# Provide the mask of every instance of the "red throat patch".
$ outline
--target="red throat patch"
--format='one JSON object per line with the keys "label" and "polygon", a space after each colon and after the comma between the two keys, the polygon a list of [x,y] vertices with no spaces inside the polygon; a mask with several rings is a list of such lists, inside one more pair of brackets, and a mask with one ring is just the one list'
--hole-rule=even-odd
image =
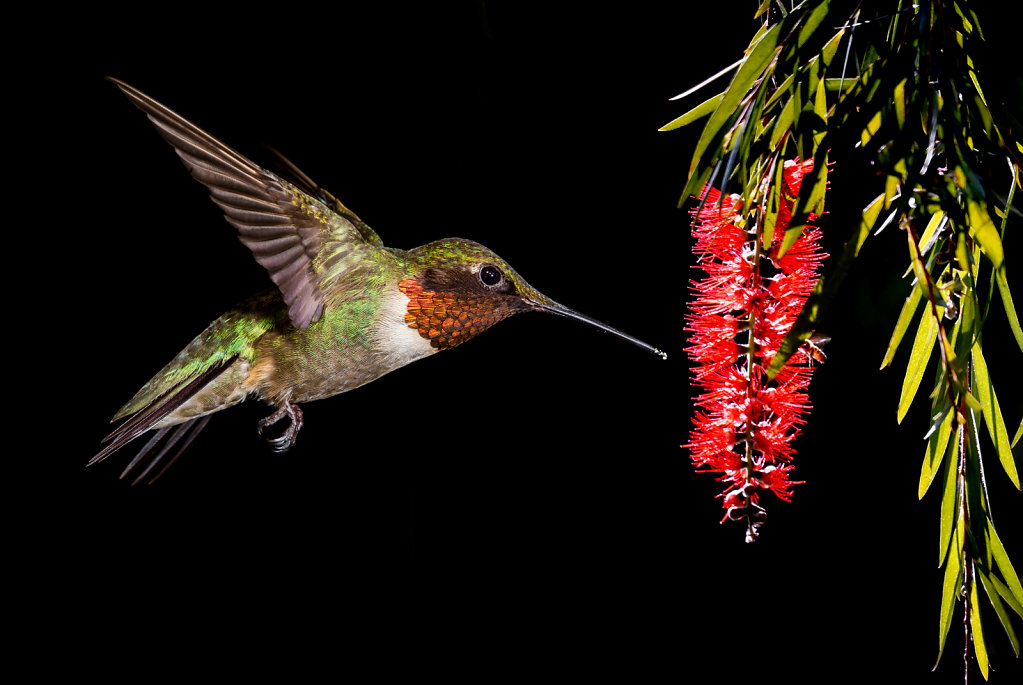
{"label": "red throat patch", "polygon": [[490,308],[482,299],[469,296],[457,296],[453,293],[426,291],[415,279],[407,278],[398,283],[398,289],[409,298],[405,320],[409,327],[417,329],[421,336],[429,340],[432,346],[440,350],[452,348],[515,312],[509,307]]}

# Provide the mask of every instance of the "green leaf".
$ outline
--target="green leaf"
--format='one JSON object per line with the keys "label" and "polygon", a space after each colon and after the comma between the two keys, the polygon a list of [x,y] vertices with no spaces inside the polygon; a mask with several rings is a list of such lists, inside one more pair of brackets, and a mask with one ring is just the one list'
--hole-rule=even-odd
{"label": "green leaf", "polygon": [[681,196],[678,206],[682,207],[691,196],[697,196],[697,192],[702,194],[702,188],[708,181],[713,169],[710,165],[702,170],[700,174],[691,176],[688,181]]}
{"label": "green leaf", "polygon": [[905,77],[895,86],[893,98],[895,109],[897,124],[900,131],[904,127],[906,116],[906,111],[905,88],[907,80]]}
{"label": "green leaf", "polygon": [[752,48],[738,70],[706,125],[696,146],[689,171],[692,177],[704,160],[704,156],[712,144],[720,140],[723,130],[736,114],[740,103],[751,87],[774,57],[777,45],[781,24],[775,24],[763,34]]}
{"label": "green leaf", "polygon": [[955,412],[950,407],[937,430],[932,433],[928,440],[928,444],[922,466],[918,488],[918,498],[922,499],[936,475],[941,464],[948,445]]}
{"label": "green leaf", "polygon": [[[936,340],[939,324],[929,307],[925,309],[915,336],[903,384],[898,408],[897,421],[901,424],[917,392]],[[942,316],[944,309],[938,306],[938,318]]]}
{"label": "green leaf", "polygon": [[823,213],[824,201],[827,184],[827,168],[828,152],[826,148],[822,146],[815,150],[813,174],[812,179],[804,175],[799,194],[793,205],[791,222],[781,243],[778,248],[777,256],[782,257],[801,235],[807,221],[813,213],[819,216]]}
{"label": "green leaf", "polygon": [[984,421],[996,449],[1000,461],[1007,474],[1017,489],[1020,489],[1020,481],[1013,457],[1007,429],[980,345],[979,340],[974,346],[972,351],[973,357],[974,382],[973,393],[979,398],[983,411]]}
{"label": "green leaf", "polygon": [[1014,305],[1011,293],[1007,282],[1004,268],[995,270],[994,275],[1002,300],[1005,311],[1013,334],[1021,350],[1023,350],[1023,332]]}
{"label": "green leaf", "polygon": [[879,109],[868,122],[867,126],[861,131],[860,142],[861,146],[866,146],[881,127],[882,119],[881,112]]}
{"label": "green leaf", "polygon": [[710,98],[657,130],[662,132],[673,130],[683,127],[713,112],[716,107],[724,96],[724,92]]}
{"label": "green leaf", "polygon": [[1018,658],[1020,654],[1020,646],[1011,623],[1011,619],[1002,602],[999,596],[999,590],[995,584],[997,581],[982,570],[978,569],[977,574],[980,579],[986,594],[1000,621],[1013,647],[1015,654]]}
{"label": "green leaf", "polygon": [[762,244],[766,249],[771,245],[778,214],[780,210],[784,163],[779,155],[775,159],[773,180],[767,191],[766,206],[764,217],[764,228],[762,234]]}
{"label": "green leaf", "polygon": [[946,214],[941,211],[937,211],[932,216],[919,240],[920,249],[922,254],[926,254],[935,237],[935,234],[945,218]]}
{"label": "green leaf", "polygon": [[911,267],[916,277],[917,282],[917,286],[926,297],[928,302],[935,300],[936,298],[931,288],[931,280],[921,257],[917,244],[914,240],[911,232],[907,231],[907,237],[911,261]]}
{"label": "green leaf", "polygon": [[791,86],[795,77],[795,73],[793,72],[788,75],[778,86],[767,100],[764,106],[764,111],[768,113],[773,106],[787,91]]}
{"label": "green leaf", "polygon": [[790,97],[787,101],[775,122],[769,143],[769,148],[773,150],[776,148],[783,135],[789,131],[793,123],[796,111],[795,104],[795,97]]}
{"label": "green leaf", "polygon": [[877,196],[863,211],[857,232],[846,241],[842,253],[829,274],[821,276],[804,306],[797,320],[780,345],[768,371],[768,377],[772,379],[783,367],[790,357],[811,334],[821,313],[828,305],[840,286],[879,215],[883,196]]}
{"label": "green leaf", "polygon": [[891,363],[898,348],[922,300],[921,292],[919,288],[913,287],[901,311],[886,353],[880,368],[883,369]]}
{"label": "green leaf", "polygon": [[975,238],[980,244],[983,250],[993,264],[996,270],[1001,268],[1004,258],[1003,248],[998,231],[988,213],[986,203],[971,198],[968,203],[969,222]]}
{"label": "green leaf", "polygon": [[[987,518],[987,534],[988,544],[993,556],[995,563],[1017,604],[1023,607],[1023,587],[1003,545],[998,536],[992,520]],[[1013,607],[1019,612],[1023,615],[1023,609]]]}
{"label": "green leaf", "polygon": [[986,647],[981,624],[979,595],[976,580],[970,584],[969,602],[971,634],[974,647],[974,654],[978,665],[985,680],[988,680],[989,669],[989,665]]}
{"label": "green leaf", "polygon": [[960,532],[961,524],[953,536],[953,550],[949,553],[943,581],[939,623],[939,652],[937,662],[940,662],[948,632],[951,624],[956,602],[959,595],[962,566]]}
{"label": "green leaf", "polygon": [[822,63],[825,69],[830,65],[836,53],[842,38],[845,32],[845,28],[842,28],[828,41],[822,49],[820,54]]}
{"label": "green leaf", "polygon": [[1010,590],[997,576],[991,574],[988,577],[994,587],[1003,600],[1020,616],[1023,617],[1023,607]]}
{"label": "green leaf", "polygon": [[941,567],[949,550],[955,517],[957,511],[956,500],[958,476],[958,460],[956,456],[962,427],[957,425],[953,439],[948,448],[949,453],[945,461],[945,476],[940,513],[939,536],[939,568]]}
{"label": "green leaf", "polygon": [[824,137],[827,126],[828,113],[826,93],[824,85],[824,80],[823,78],[818,81],[814,103],[814,111],[820,118],[824,124],[819,132],[815,133],[813,137],[813,143],[815,150]]}
{"label": "green leaf", "polygon": [[1018,442],[1023,435],[1023,420],[1022,418],[1016,433],[1013,438],[1011,444],[1012,447],[1015,447]]}
{"label": "green leaf", "polygon": [[797,46],[802,47],[813,34],[828,15],[830,2],[826,0],[816,6],[808,16],[797,37]]}

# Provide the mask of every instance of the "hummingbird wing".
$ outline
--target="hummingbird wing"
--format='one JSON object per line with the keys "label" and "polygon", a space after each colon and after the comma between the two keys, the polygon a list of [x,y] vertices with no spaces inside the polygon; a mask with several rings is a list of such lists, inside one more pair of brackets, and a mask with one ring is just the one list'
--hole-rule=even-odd
{"label": "hummingbird wing", "polygon": [[[257,165],[187,120],[138,90],[116,79],[109,78],[135,105],[145,112],[162,137],[171,144],[192,175],[209,189],[213,200],[224,211],[226,219],[237,229],[239,238],[252,252],[258,263],[265,267],[282,294],[292,323],[298,328],[305,328],[320,318],[332,285],[363,262],[363,257],[384,246],[377,234],[329,193],[330,204],[323,202],[294,184]],[[309,181],[309,188],[320,190]]]}

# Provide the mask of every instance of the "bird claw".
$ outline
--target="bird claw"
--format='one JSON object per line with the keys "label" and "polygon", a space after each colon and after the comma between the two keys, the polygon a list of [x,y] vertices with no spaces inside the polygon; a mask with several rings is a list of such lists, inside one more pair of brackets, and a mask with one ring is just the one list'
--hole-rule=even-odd
{"label": "bird claw", "polygon": [[290,424],[279,437],[266,439],[275,453],[284,453],[292,447],[303,424],[303,413],[298,405],[286,403],[272,414],[260,420],[257,424],[257,433],[262,436],[264,429],[278,422],[286,416],[290,419]]}

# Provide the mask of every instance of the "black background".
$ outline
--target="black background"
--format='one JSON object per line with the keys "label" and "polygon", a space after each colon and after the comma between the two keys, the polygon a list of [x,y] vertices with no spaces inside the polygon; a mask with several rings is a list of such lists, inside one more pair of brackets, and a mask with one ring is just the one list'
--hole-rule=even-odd
{"label": "black background", "polygon": [[[26,431],[10,421],[9,457],[32,468],[27,479],[9,477],[13,557],[27,574],[14,590],[30,606],[22,633],[26,644],[74,662],[83,672],[143,674],[203,668],[214,673],[347,674],[404,668],[486,681],[499,674],[607,677],[631,682],[715,671],[721,679],[771,675],[800,681],[842,674],[931,681],[961,679],[962,625],[957,614],[943,662],[934,676],[941,577],[937,564],[938,495],[915,498],[928,410],[919,402],[898,430],[894,420],[906,350],[893,370],[876,371],[905,293],[903,236],[893,229],[873,240],[824,326],[834,339],[812,389],[815,408],[797,445],[799,485],[793,503],[768,502],[769,520],[757,544],[745,545],[741,526],[723,525],[714,477],[692,472],[685,451],[691,397],[681,326],[690,262],[686,211],[676,208],[698,127],[668,134],[655,130],[700,100],[667,100],[738,58],[754,30],[750,2],[653,7],[529,7],[516,3],[456,3],[437,8],[284,5],[231,11],[174,8],[40,15],[14,85],[19,177],[15,188],[39,283],[14,282],[43,296],[39,305],[11,303],[9,364],[20,377],[18,416],[46,421]],[[257,160],[264,142],[282,151],[377,230],[388,245],[406,248],[451,235],[492,247],[536,287],[559,301],[670,351],[667,363],[571,321],[533,315],[515,317],[454,352],[400,370],[354,392],[304,406],[306,424],[293,451],[273,456],[254,431],[266,408],[254,402],[218,415],[186,456],[157,485],[133,488],[116,477],[127,460],[120,455],[86,471],[115,410],[214,317],[269,282],[216,209],[140,113],[103,76],[122,78]],[[997,312],[986,341],[1007,422],[1017,426],[1023,405],[1012,393],[1021,358]],[[992,457],[987,474],[1000,533],[1018,565],[1023,563],[1018,498]],[[1020,666],[989,609],[986,634],[1000,683]],[[860,195],[844,201],[840,167],[832,178],[831,235],[845,235]]]}

